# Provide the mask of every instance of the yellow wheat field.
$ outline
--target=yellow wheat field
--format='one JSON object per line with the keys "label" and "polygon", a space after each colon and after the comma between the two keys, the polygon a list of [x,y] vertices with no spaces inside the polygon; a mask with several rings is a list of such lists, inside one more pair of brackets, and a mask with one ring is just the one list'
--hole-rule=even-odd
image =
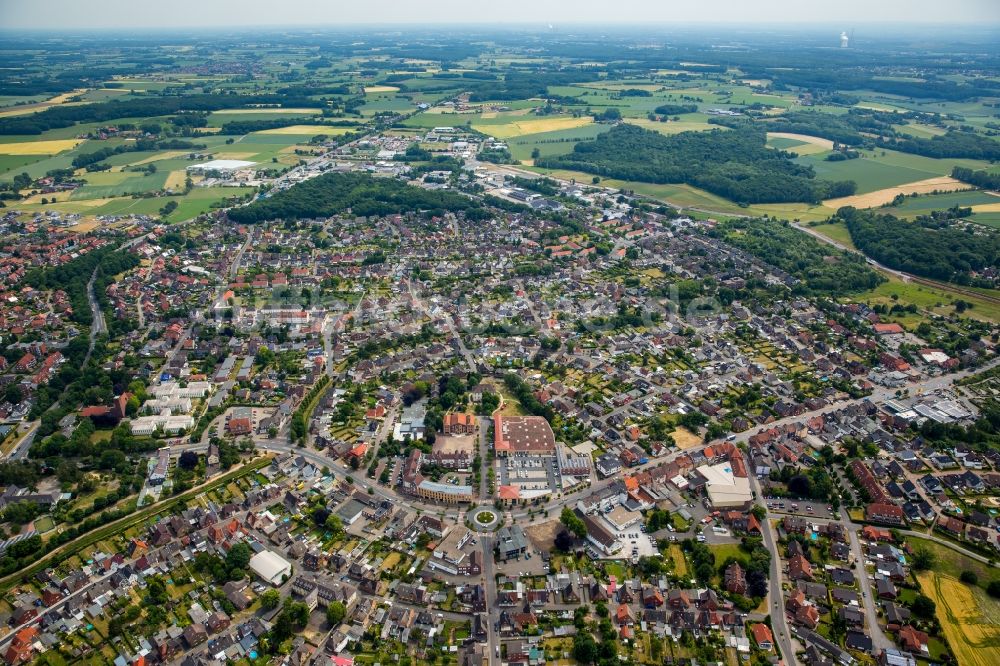
{"label": "yellow wheat field", "polygon": [[925,194],[935,191],[946,192],[970,189],[970,185],[946,176],[940,176],[867,193],[823,201],[824,206],[836,210],[843,206],[852,206],[856,208],[870,208],[889,203],[899,194],[907,195],[916,193]]}
{"label": "yellow wheat field", "polygon": [[187,174],[185,170],[175,170],[170,172],[164,184],[164,189],[179,190],[183,188],[186,182]]}
{"label": "yellow wheat field", "polygon": [[398,92],[399,88],[398,87],[383,85],[378,85],[374,86],[366,86],[363,91],[367,94]]}
{"label": "yellow wheat field", "polygon": [[59,140],[45,140],[37,141],[0,144],[0,154],[11,155],[50,155],[59,153],[67,150],[71,150],[84,141],[83,139],[63,139]]}
{"label": "yellow wheat field", "polygon": [[975,590],[953,578],[933,572],[923,572],[918,577],[922,592],[934,600],[936,607],[936,617],[940,621],[943,632],[958,663],[964,666],[990,666],[1000,663],[1000,604],[986,596],[980,588]]}
{"label": "yellow wheat field", "polygon": [[344,134],[352,130],[351,127],[338,127],[314,125],[291,125],[289,126],[269,129],[256,132],[257,134],[276,135],[304,135],[313,136],[321,134],[332,135],[334,136]]}
{"label": "yellow wheat field", "polygon": [[480,125],[475,129],[500,139],[506,139],[531,134],[576,128],[592,123],[592,117],[556,117],[552,118],[526,119],[499,125]]}

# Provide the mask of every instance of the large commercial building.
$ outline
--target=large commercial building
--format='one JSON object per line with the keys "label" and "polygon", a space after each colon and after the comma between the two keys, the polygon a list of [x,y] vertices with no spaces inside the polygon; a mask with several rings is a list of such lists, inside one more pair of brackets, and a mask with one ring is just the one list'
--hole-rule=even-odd
{"label": "large commercial building", "polygon": [[416,488],[416,494],[421,497],[437,501],[454,504],[466,502],[471,502],[475,499],[472,486],[466,485],[455,485],[447,483],[440,483],[424,479],[420,481]]}
{"label": "large commercial building", "polygon": [[260,578],[264,581],[274,586],[278,586],[282,584],[284,576],[291,576],[291,564],[275,552],[268,550],[263,550],[252,557],[249,563],[250,569]]}
{"label": "large commercial building", "polygon": [[734,474],[733,465],[729,462],[712,465],[702,465],[697,468],[697,472],[706,480],[705,487],[706,492],[715,508],[741,508],[750,504],[752,497],[749,480],[746,476],[739,476]]}
{"label": "large commercial building", "polygon": [[554,434],[549,424],[544,418],[536,416],[508,416],[496,415],[494,419],[494,444],[496,455],[500,457],[513,456],[551,456],[555,454],[556,448]]}

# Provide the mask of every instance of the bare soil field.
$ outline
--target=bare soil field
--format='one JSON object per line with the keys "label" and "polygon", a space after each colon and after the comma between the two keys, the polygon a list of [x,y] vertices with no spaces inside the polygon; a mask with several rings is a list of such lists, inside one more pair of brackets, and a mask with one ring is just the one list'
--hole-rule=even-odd
{"label": "bare soil field", "polygon": [[671,435],[679,449],[686,450],[702,444],[702,438],[699,436],[682,427],[677,427],[671,434]]}
{"label": "bare soil field", "polygon": [[535,547],[540,551],[546,552],[552,549],[555,538],[562,528],[561,523],[555,519],[543,523],[531,525],[525,529],[525,532]]}

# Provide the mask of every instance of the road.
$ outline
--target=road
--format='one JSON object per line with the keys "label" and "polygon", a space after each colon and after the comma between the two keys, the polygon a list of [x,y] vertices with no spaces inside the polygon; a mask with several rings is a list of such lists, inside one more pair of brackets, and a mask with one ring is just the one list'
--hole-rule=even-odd
{"label": "road", "polygon": [[872,640],[876,655],[884,650],[894,648],[894,644],[885,634],[878,620],[878,607],[872,592],[872,581],[864,565],[865,561],[858,532],[862,528],[851,520],[845,510],[842,514],[842,522],[848,532],[852,554],[857,566],[858,582],[865,611],[868,633]]}
{"label": "road", "polygon": [[99,268],[98,265],[94,270],[87,284],[87,295],[92,314],[92,322],[90,334],[88,352],[82,364],[85,367],[93,351],[95,344],[97,335],[107,333],[106,319],[94,292],[94,286]]}
{"label": "road", "polygon": [[[762,534],[764,545],[771,554],[768,601],[774,638],[787,664],[797,666],[796,646],[793,642],[793,637],[789,629],[784,606],[782,559],[772,523],[772,515],[769,509],[762,527]],[[749,476],[752,488],[760,502],[762,495],[758,481],[754,475]],[[761,502],[766,510],[766,503]]]}
{"label": "road", "polygon": [[496,650],[500,644],[500,639],[497,629],[500,612],[497,602],[496,571],[493,553],[493,536],[489,533],[483,533],[479,537],[483,553],[483,575],[487,609],[487,627],[489,658],[490,666],[499,666],[500,660]]}

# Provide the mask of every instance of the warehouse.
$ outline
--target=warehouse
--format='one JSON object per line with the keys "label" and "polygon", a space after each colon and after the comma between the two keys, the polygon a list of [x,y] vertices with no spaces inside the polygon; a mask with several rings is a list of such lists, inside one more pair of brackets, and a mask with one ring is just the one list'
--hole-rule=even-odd
{"label": "warehouse", "polygon": [[289,562],[273,551],[265,550],[258,553],[251,558],[249,564],[251,570],[260,578],[264,581],[274,586],[279,586],[287,576],[291,576],[291,566]]}

